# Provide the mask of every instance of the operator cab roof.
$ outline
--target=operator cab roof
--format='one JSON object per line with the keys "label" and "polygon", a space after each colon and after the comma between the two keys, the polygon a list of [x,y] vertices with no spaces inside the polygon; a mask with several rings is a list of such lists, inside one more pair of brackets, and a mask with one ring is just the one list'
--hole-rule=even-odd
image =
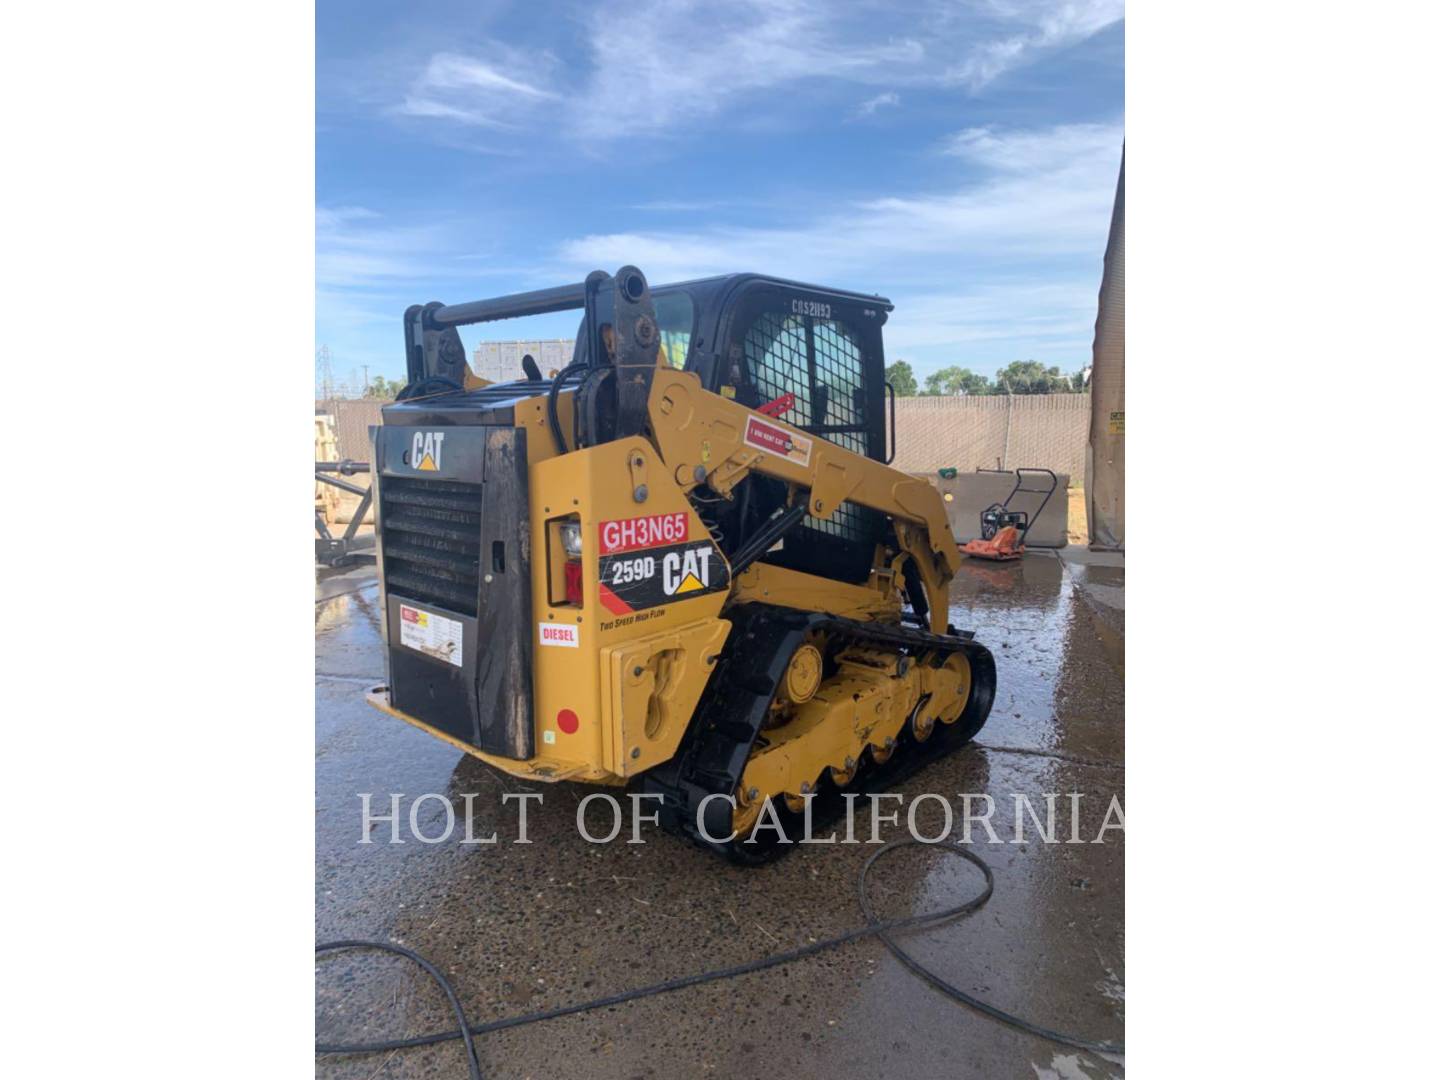
{"label": "operator cab roof", "polygon": [[723,301],[728,295],[749,284],[762,283],[831,297],[837,300],[863,303],[892,311],[895,307],[890,300],[877,294],[869,294],[801,282],[753,272],[741,272],[650,286],[652,294],[663,294],[679,291],[685,291],[705,300],[705,307],[718,300]]}

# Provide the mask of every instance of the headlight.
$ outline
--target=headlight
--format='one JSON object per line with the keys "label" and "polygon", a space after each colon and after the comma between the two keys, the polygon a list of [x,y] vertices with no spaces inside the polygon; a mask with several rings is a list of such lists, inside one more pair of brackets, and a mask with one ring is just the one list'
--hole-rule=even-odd
{"label": "headlight", "polygon": [[568,557],[579,558],[582,550],[581,525],[577,522],[561,524],[560,533],[563,549]]}

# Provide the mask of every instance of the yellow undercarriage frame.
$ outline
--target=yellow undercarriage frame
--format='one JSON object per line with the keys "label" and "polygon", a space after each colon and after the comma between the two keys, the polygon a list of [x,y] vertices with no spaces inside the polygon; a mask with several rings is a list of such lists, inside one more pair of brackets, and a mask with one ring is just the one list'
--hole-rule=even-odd
{"label": "yellow undercarriage frame", "polygon": [[879,648],[849,647],[836,656],[837,671],[807,695],[818,643],[802,645],[792,659],[768,723],[746,766],[736,798],[733,828],[742,835],[754,824],[766,799],[783,799],[797,813],[824,778],[841,788],[851,782],[864,753],[883,764],[894,752],[904,730],[922,744],[934,734],[937,725],[958,721],[970,694],[971,670],[965,655],[954,653],[936,668],[926,655],[914,660]]}

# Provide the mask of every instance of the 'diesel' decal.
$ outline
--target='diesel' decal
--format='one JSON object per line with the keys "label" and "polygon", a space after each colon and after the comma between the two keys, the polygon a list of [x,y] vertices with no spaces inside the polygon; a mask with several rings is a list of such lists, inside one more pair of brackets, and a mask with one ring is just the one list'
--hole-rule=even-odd
{"label": "'diesel' decal", "polygon": [[712,541],[690,542],[602,556],[600,560],[599,598],[604,606],[614,614],[621,615],[726,589],[730,582],[728,567]]}

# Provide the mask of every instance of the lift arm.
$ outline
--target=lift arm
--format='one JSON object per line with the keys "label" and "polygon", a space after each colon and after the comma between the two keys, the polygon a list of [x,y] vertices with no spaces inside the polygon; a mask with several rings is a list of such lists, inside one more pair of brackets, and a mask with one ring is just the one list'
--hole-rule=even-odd
{"label": "lift arm", "polygon": [[843,502],[853,502],[893,517],[898,543],[914,561],[929,600],[932,632],[945,632],[948,608],[943,599],[961,557],[939,493],[931,484],[705,390],[697,374],[663,368],[655,370],[649,398],[651,428],[662,459],[686,493],[703,482],[726,497],[751,470],[808,490],[807,513],[820,520],[829,519]]}

